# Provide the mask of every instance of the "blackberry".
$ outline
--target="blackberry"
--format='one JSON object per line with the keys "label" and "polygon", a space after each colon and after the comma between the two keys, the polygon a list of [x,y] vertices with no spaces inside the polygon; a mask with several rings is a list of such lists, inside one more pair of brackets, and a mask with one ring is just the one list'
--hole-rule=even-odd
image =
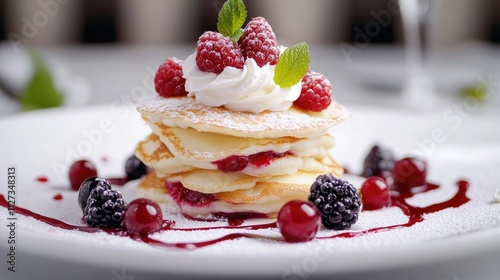
{"label": "blackberry", "polygon": [[120,192],[112,189],[107,189],[103,186],[98,185],[93,189],[91,191],[87,201],[87,204],[84,210],[84,221],[91,226],[106,226],[115,227],[121,225],[126,205],[125,201],[124,201]]}
{"label": "blackberry", "polygon": [[322,223],[326,228],[331,229],[340,230],[347,229],[357,222],[359,213],[361,208],[361,201],[358,192],[354,186],[344,179],[336,177],[331,174],[325,174],[317,177],[315,182],[311,186],[308,200],[317,206],[322,215]]}
{"label": "blackberry", "polygon": [[127,160],[125,166],[125,171],[127,178],[127,180],[133,180],[141,178],[142,176],[147,174],[147,168],[145,164],[138,158],[134,155],[131,155]]}
{"label": "blackberry", "polygon": [[371,149],[365,158],[363,164],[363,169],[362,176],[367,178],[374,176],[378,176],[382,177],[386,179],[390,179],[392,170],[395,162],[394,157],[391,151],[376,145],[371,148]]}
{"label": "blackberry", "polygon": [[81,185],[79,189],[78,200],[79,206],[83,212],[85,208],[91,191],[98,186],[100,186],[106,189],[111,189],[111,184],[108,180],[97,177],[91,177],[87,179],[86,179]]}

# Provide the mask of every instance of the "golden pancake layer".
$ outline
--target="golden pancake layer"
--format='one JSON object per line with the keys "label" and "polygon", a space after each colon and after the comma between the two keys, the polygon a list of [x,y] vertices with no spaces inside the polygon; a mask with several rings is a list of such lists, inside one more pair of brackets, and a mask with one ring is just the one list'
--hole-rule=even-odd
{"label": "golden pancake layer", "polygon": [[329,108],[319,113],[309,112],[293,106],[287,111],[265,111],[258,114],[232,111],[222,107],[210,107],[199,104],[191,97],[164,98],[156,97],[139,105],[138,110],[151,128],[153,133],[137,144],[135,155],[154,170],[140,181],[139,188],[143,195],[156,201],[170,204],[181,213],[192,216],[213,214],[252,213],[264,214],[270,217],[275,216],[285,202],[295,199],[307,200],[310,186],[317,176],[325,173],[342,174],[343,169],[330,155],[329,151],[335,146],[335,140],[327,131],[348,117],[349,113],[340,104],[333,102]]}

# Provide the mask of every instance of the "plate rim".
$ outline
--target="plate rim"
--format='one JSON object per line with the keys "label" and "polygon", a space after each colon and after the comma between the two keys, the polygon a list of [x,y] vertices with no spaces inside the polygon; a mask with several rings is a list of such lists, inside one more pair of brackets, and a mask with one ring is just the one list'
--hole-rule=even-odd
{"label": "plate rim", "polygon": [[[442,243],[428,242],[420,242],[416,244],[407,244],[402,247],[411,247],[414,253],[424,254],[432,251],[431,257],[427,259],[419,259],[418,265],[445,257],[448,259],[462,257],[487,250],[500,250],[500,242],[493,242],[500,234],[500,227],[493,227],[463,234],[444,239]],[[370,265],[353,267],[346,264],[341,268],[333,270],[321,266],[314,274],[325,274],[332,275],[344,273],[366,271],[373,269],[382,269],[376,265],[385,264],[384,268],[393,268],[413,264],[415,259],[408,257],[396,257],[395,251],[400,251],[401,247],[390,249],[386,247],[379,250],[370,250],[367,257],[370,261]],[[13,121],[20,121],[36,116],[40,117],[45,116],[50,118],[54,114],[84,114],[96,110],[105,110],[110,108],[104,105],[96,105],[76,108],[64,107],[30,112],[14,115],[0,119],[0,126]],[[48,241],[53,239],[46,236],[40,236],[33,232],[24,230],[23,235],[23,241],[32,246],[32,250],[24,253],[41,254],[45,252],[59,252],[48,250],[52,247]],[[261,275],[268,276],[276,276],[280,273],[284,273],[281,268],[288,263],[304,261],[303,257],[294,256],[279,264],[280,269],[271,269]],[[196,270],[191,267],[189,273],[217,276],[231,274],[235,271],[218,269],[212,270]],[[123,263],[110,262],[106,263],[92,262],[78,254],[63,258],[81,262],[87,262],[92,265],[123,265]],[[165,271],[166,266],[156,266],[157,272],[162,273],[180,273],[185,272],[182,262],[173,268],[180,269]],[[375,111],[389,114],[384,110],[376,109],[357,105],[352,107],[360,110]],[[248,270],[238,271],[248,276],[255,276],[255,267],[249,267]],[[149,268],[154,271],[155,267],[141,265],[135,266],[130,263],[126,265],[139,270]],[[463,239],[481,240],[480,247],[476,242],[473,247],[468,245],[469,242],[463,242]],[[191,254],[188,259],[199,258],[206,260],[206,254]],[[161,252],[162,255],[177,257],[179,249],[174,252]],[[262,260],[256,264],[264,263],[276,257],[270,256],[264,256]],[[416,117],[412,113],[397,111],[392,113],[403,114],[410,117]],[[210,256],[212,261],[219,261],[224,256]],[[439,250],[437,254],[435,249],[442,249],[445,245],[454,250]],[[54,254],[47,255],[57,259],[58,255]],[[388,259],[380,257],[383,252]],[[42,244],[42,247],[36,247],[35,244]],[[87,247],[82,245],[90,251],[92,246]],[[236,262],[235,258],[228,259]],[[265,272],[261,269],[256,272]],[[69,239],[62,242],[70,242]],[[468,246],[456,246],[465,244]],[[27,243],[26,237],[30,238]],[[184,256],[190,253],[185,252]],[[3,226],[0,231],[4,231]],[[1,247],[5,244],[0,243]],[[1,195],[5,193],[0,191]]]}

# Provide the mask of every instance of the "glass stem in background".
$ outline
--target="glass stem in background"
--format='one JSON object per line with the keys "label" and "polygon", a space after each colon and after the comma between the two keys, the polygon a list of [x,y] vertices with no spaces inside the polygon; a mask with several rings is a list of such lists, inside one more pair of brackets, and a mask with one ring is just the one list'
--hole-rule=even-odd
{"label": "glass stem in background", "polygon": [[[420,5],[419,0],[399,0],[402,19],[404,36],[406,68],[405,79],[403,82],[403,95],[406,100],[412,107],[425,108],[430,108],[438,101],[434,91],[434,87],[432,81],[424,68],[424,58],[421,29],[425,26],[425,11],[422,10],[422,5]],[[429,3],[427,10],[429,9],[431,4]]]}

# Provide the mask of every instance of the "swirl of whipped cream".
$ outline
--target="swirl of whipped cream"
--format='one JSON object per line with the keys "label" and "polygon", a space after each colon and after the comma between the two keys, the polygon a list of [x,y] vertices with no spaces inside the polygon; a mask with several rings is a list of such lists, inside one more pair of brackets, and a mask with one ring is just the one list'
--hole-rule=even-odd
{"label": "swirl of whipped cream", "polygon": [[185,86],[188,96],[195,97],[198,103],[209,106],[223,106],[231,110],[258,113],[266,110],[275,111],[281,111],[288,110],[296,99],[300,96],[301,88],[301,81],[288,88],[282,88],[274,83],[274,72],[275,66],[267,64],[262,67],[258,66],[254,59],[246,59],[243,69],[237,69],[233,67],[227,67],[219,74],[204,72],[200,71],[196,63],[196,52],[185,60],[183,64],[183,75],[186,80]]}

